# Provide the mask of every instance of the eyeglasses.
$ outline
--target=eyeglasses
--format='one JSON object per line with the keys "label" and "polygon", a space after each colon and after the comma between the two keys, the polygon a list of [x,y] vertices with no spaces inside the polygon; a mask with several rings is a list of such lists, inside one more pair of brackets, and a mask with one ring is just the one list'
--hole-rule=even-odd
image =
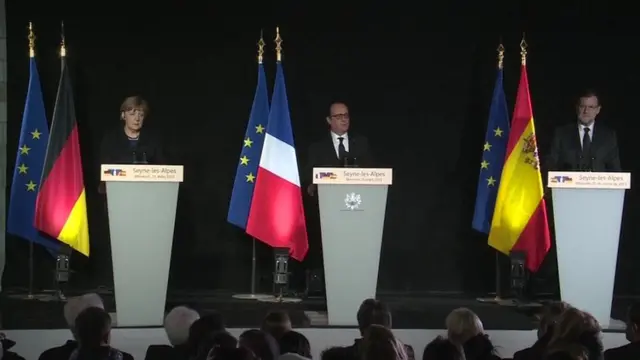
{"label": "eyeglasses", "polygon": [[344,113],[340,114],[333,114],[329,116],[333,119],[349,119],[349,114],[347,113]]}

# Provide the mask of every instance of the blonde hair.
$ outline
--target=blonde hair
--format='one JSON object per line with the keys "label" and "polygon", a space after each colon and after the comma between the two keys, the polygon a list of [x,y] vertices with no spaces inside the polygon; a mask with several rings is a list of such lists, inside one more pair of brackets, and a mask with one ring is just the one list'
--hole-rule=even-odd
{"label": "blonde hair", "polygon": [[148,104],[146,100],[139,96],[130,96],[125,99],[122,103],[120,107],[120,111],[121,113],[133,110],[139,110],[146,114],[149,112],[149,108]]}
{"label": "blonde hair", "polygon": [[474,312],[467,308],[459,308],[452,311],[447,317],[445,321],[449,340],[456,345],[462,345],[470,339],[484,332],[483,325],[479,317]]}
{"label": "blonde hair", "polygon": [[599,333],[601,330],[600,326],[596,319],[590,314],[575,308],[571,307],[563,312],[556,324],[554,328],[553,335],[550,340],[549,344],[549,348],[552,348],[554,344],[561,343],[570,343],[577,342],[584,333]]}
{"label": "blonde hair", "polygon": [[600,335],[601,329],[599,324],[595,318],[590,314],[575,308],[570,307],[562,313],[553,329],[552,336],[547,347],[549,354],[559,352],[563,352],[568,354],[576,359],[586,359],[588,355],[587,349],[581,345],[583,337],[590,335],[598,338],[598,343]]}

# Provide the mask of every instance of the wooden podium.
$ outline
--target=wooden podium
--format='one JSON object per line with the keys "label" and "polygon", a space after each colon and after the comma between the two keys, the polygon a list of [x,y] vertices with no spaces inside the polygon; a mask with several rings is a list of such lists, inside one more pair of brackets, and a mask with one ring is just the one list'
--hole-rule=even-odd
{"label": "wooden podium", "polygon": [[112,258],[114,276],[116,307],[116,325],[120,327],[143,326],[163,326],[165,311],[168,279],[176,213],[179,185],[183,180],[183,167],[163,165],[119,165],[103,164],[101,168],[101,180],[106,183]]}
{"label": "wooden podium", "polygon": [[375,298],[377,286],[379,262],[385,217],[388,187],[392,184],[393,169],[353,168],[314,168],[313,181],[318,187],[326,291],[328,315],[328,326],[357,326],[356,314],[361,303],[368,298]]}
{"label": "wooden podium", "polygon": [[604,329],[610,326],[611,312],[621,224],[625,193],[630,187],[632,176],[628,173],[558,172],[548,172],[548,185],[552,190],[553,210],[561,296],[562,300],[577,308],[592,314]]}

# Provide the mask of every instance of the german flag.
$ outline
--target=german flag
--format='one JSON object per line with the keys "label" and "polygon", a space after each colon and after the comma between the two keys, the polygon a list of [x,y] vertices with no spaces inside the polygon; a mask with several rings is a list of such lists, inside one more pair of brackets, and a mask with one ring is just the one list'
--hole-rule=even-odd
{"label": "german flag", "polygon": [[36,200],[35,221],[35,228],[65,243],[85,256],[89,256],[89,239],[86,200],[78,133],[72,87],[65,59],[65,50],[63,46],[61,53],[62,57],[62,68],[50,132],[50,136],[45,158],[40,189]]}

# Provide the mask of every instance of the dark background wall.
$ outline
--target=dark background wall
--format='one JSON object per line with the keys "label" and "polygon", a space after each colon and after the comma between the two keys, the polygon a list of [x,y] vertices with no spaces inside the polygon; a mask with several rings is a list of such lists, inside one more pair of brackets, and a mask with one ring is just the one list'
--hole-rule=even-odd
{"label": "dark background wall", "polygon": [[[268,45],[266,67],[272,84],[275,59],[273,40],[277,24],[284,39],[284,66],[296,142],[301,160],[305,159],[306,147],[325,132],[324,118],[331,100],[340,99],[349,103],[354,129],[370,138],[381,166],[393,166],[396,176],[389,196],[378,288],[389,291],[479,292],[493,289],[494,258],[484,236],[470,230],[478,167],[495,72],[497,46],[501,38],[506,48],[505,83],[509,104],[513,104],[519,76],[519,43],[524,30],[529,47],[528,66],[536,124],[543,157],[554,125],[573,121],[574,95],[586,85],[602,91],[603,111],[600,120],[619,130],[623,167],[633,172],[640,166],[634,151],[637,106],[638,56],[632,51],[634,36],[622,30],[625,19],[603,3],[588,2],[549,9],[521,3],[482,5],[460,1],[414,5],[315,7],[299,4],[237,8],[181,2],[157,8],[153,5],[102,5],[96,8],[15,1],[8,4],[10,153],[16,148],[28,77],[26,26],[33,20],[37,34],[37,57],[49,113],[53,106],[59,73],[58,49],[61,19],[65,21],[69,65],[74,83],[84,157],[94,256],[90,262],[74,257],[74,267],[84,287],[101,283],[95,276],[109,259],[102,250],[109,239],[101,198],[97,195],[98,171],[97,148],[104,131],[118,125],[118,108],[124,97],[138,93],[149,100],[152,111],[147,125],[165,134],[175,163],[185,164],[186,178],[180,197],[170,287],[248,290],[251,241],[225,221],[237,159],[252,100],[256,78],[256,42],[262,28]],[[640,265],[634,261],[640,249],[637,239],[640,196],[634,188],[628,192],[616,285],[617,294],[640,294]],[[7,238],[8,262],[4,286],[26,286],[27,248],[25,241]],[[41,287],[50,282],[51,257],[36,248],[36,274]],[[555,258],[550,256],[541,275],[553,284]],[[262,273],[270,270],[269,251],[260,245]],[[11,178],[13,164],[6,171]]]}

